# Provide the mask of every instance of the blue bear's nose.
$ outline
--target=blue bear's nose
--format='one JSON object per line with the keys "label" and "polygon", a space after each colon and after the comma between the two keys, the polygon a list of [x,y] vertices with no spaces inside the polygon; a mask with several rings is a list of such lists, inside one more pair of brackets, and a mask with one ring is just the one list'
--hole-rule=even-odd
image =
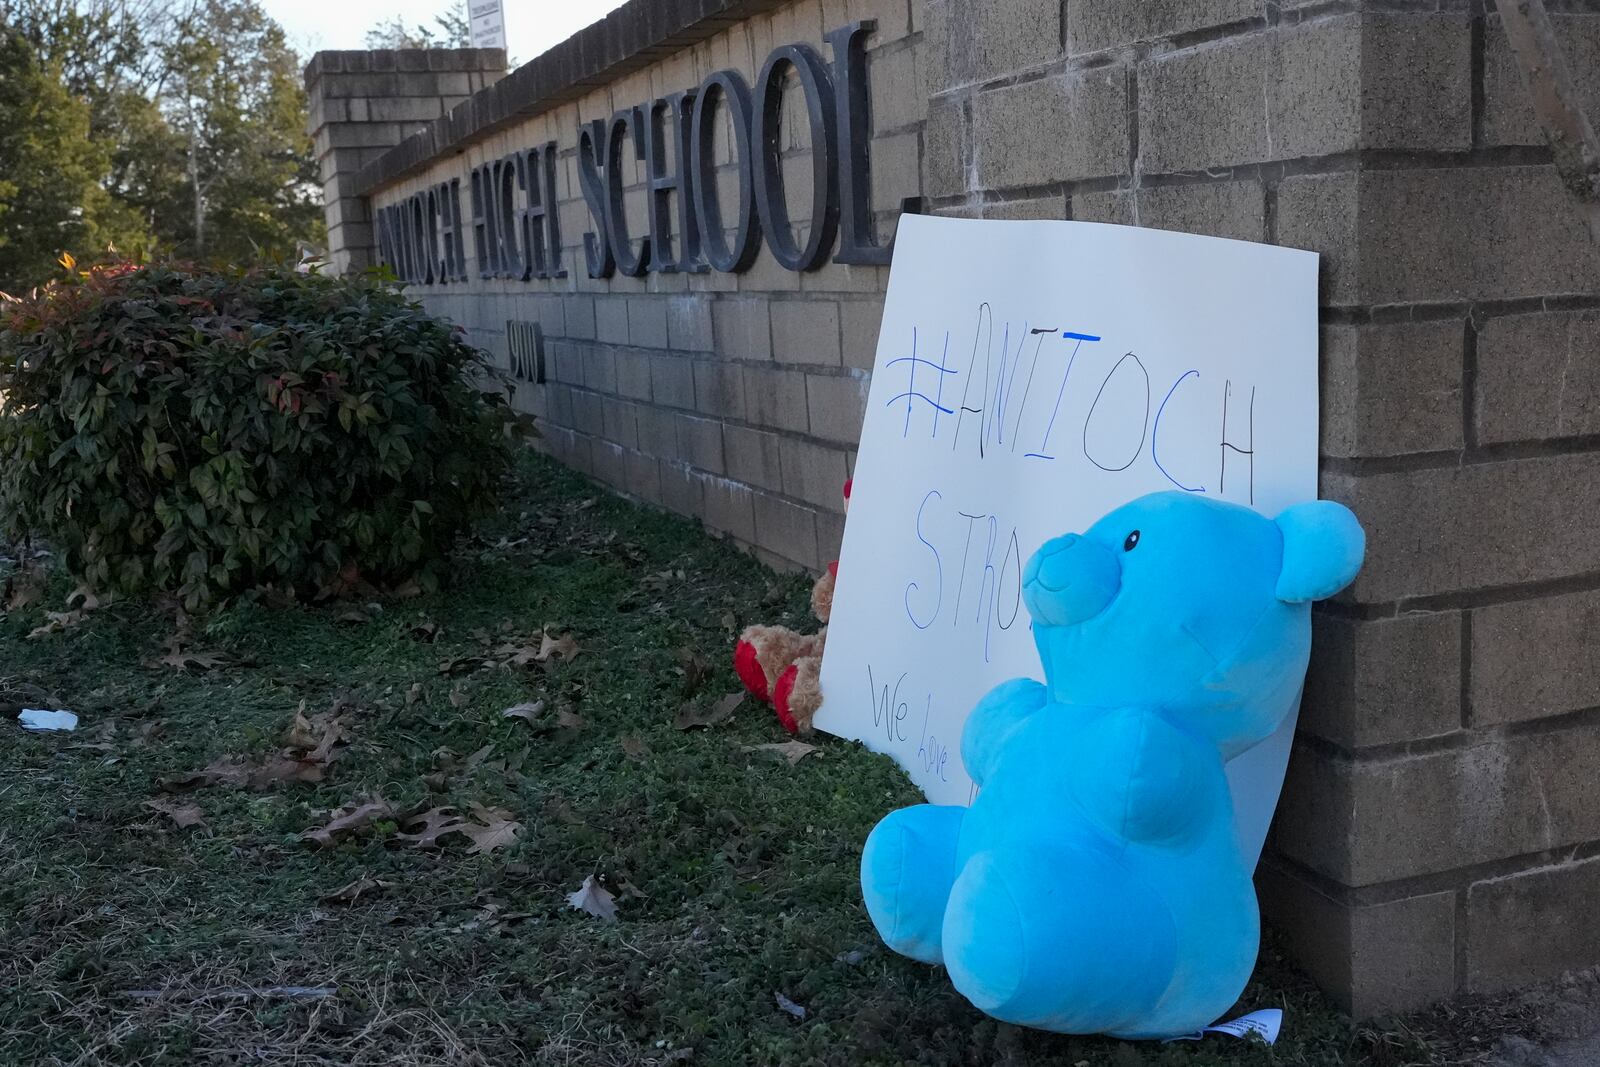
{"label": "blue bear's nose", "polygon": [[1068,534],[1047,542],[1030,559],[1023,574],[1023,596],[1031,616],[1037,621],[1047,625],[1064,626],[1082,622],[1096,615],[1110,604],[1120,588],[1121,566],[1116,554],[1097,542],[1088,540],[1077,534]]}

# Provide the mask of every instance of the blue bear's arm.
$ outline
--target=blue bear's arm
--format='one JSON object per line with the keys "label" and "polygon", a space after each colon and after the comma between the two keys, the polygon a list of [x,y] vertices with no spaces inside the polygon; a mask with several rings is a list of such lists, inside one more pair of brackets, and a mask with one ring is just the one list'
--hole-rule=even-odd
{"label": "blue bear's arm", "polygon": [[994,757],[1013,728],[1048,702],[1047,690],[1043,684],[1033,679],[1019,678],[1001,683],[983,697],[968,717],[962,733],[961,755],[968,774],[980,787],[991,768]]}
{"label": "blue bear's arm", "polygon": [[1231,825],[1232,814],[1221,759],[1213,748],[1147,709],[1115,709],[1084,717],[1079,738],[1083,757],[1069,780],[1079,807],[1116,839],[1151,844],[1178,844],[1222,825]]}

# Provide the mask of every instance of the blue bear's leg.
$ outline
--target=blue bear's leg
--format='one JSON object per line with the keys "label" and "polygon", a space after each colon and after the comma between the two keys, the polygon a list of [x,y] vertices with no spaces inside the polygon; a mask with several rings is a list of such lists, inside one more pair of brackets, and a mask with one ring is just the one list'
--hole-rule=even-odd
{"label": "blue bear's leg", "polygon": [[899,953],[929,964],[943,962],[940,939],[946,904],[956,873],[956,851],[966,807],[920,805],[892,812],[878,823],[868,838],[862,858],[861,881],[869,914],[884,941]]}
{"label": "blue bear's leg", "polygon": [[942,937],[946,961],[954,986],[984,1012],[1002,1020],[1061,1032],[1093,1033],[1121,1029],[1146,1016],[1161,1001],[1175,973],[1177,948],[1176,928],[1167,904],[1114,858],[1095,848],[1045,851],[1012,846],[976,854],[964,866],[951,891]]}

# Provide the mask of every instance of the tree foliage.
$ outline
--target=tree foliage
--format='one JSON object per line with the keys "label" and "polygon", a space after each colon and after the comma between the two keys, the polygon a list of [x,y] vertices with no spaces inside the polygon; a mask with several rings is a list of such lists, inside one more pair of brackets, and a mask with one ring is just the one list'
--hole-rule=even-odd
{"label": "tree foliage", "polygon": [[465,48],[470,46],[470,17],[466,0],[457,0],[447,10],[435,17],[433,26],[422,24],[409,26],[398,16],[378,23],[364,35],[366,46],[370,49],[447,48]]}
{"label": "tree foliage", "polygon": [[306,102],[297,59],[280,29],[253,0],[199,0],[178,22],[165,50],[167,74],[163,105],[169,125],[182,139],[191,214],[188,226],[171,225],[179,251],[237,261],[249,260],[253,250],[272,250],[283,256],[294,251],[294,242],[310,233],[321,213],[312,192],[317,173],[305,139]]}
{"label": "tree foliage", "polygon": [[[305,97],[299,81],[299,62],[278,28],[253,0],[0,0],[0,31],[10,43],[0,96],[0,130],[36,141],[25,155],[0,154],[0,181],[18,185],[17,193],[0,192],[0,210],[13,199],[48,198],[68,186],[77,199],[76,224],[61,228],[48,214],[22,213],[12,243],[28,247],[27,254],[0,252],[0,289],[19,289],[39,283],[61,250],[96,256],[111,243],[125,252],[145,250],[235,261],[293,255],[301,244],[321,241],[315,166],[305,128]],[[16,180],[5,173],[13,159],[44,160]],[[40,129],[31,112],[49,100],[53,126]],[[42,192],[56,170],[69,179]],[[29,81],[10,71],[20,63]],[[71,143],[56,126],[72,128]],[[88,170],[89,186],[77,181]]]}

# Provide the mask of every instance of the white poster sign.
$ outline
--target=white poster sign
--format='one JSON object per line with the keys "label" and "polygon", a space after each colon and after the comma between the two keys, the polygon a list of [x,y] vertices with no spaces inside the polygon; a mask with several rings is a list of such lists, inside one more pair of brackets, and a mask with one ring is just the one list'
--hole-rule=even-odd
{"label": "white poster sign", "polygon": [[[933,803],[967,804],[975,791],[959,756],[964,717],[988,689],[1009,677],[1043,677],[1020,592],[1022,570],[1033,550],[1058,533],[1083,530],[1105,512],[1148,492],[1174,489],[1219,496],[1273,515],[1290,504],[1315,498],[1317,485],[1317,257],[1313,252],[1145,229],[1073,222],[1004,222],[904,216],[899,228],[858,459],[822,676],[824,702],[815,725],[897,758]],[[1293,726],[1293,714],[1277,736],[1229,763],[1238,827],[1248,855],[1258,855],[1282,782]]]}
{"label": "white poster sign", "polygon": [[506,48],[502,0],[469,0],[469,9],[470,45],[475,48]]}

